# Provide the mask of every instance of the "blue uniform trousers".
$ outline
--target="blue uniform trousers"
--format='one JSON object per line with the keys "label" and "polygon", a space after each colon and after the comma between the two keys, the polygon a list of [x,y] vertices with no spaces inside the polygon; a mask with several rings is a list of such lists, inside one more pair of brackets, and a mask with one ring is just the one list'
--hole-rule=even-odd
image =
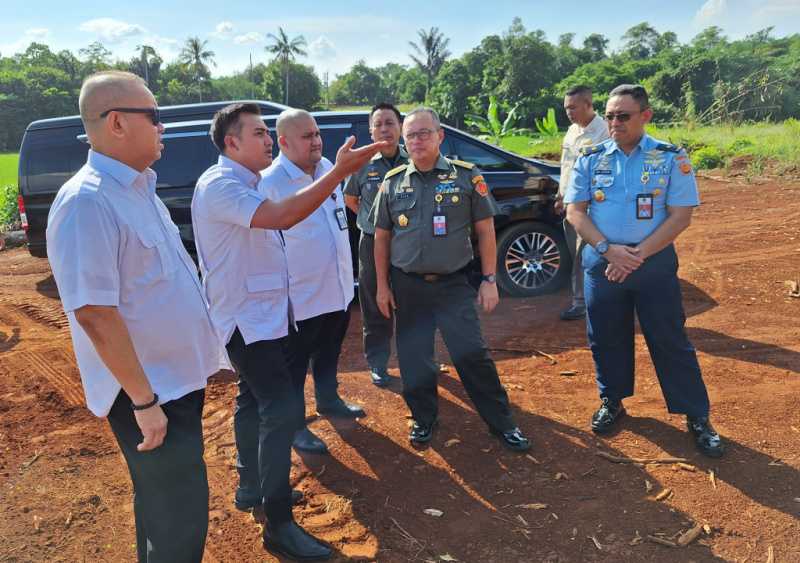
{"label": "blue uniform trousers", "polygon": [[587,312],[587,332],[596,370],[596,378],[601,397],[617,401],[633,395],[635,366],[634,343],[634,312],[637,316],[648,347],[669,412],[698,417],[708,416],[709,402],[694,348],[688,339],[684,329],[685,318],[677,273],[678,261],[674,246],[669,246],[650,257],[622,283],[610,282],[604,274],[608,262],[589,245],[583,251],[584,283]]}

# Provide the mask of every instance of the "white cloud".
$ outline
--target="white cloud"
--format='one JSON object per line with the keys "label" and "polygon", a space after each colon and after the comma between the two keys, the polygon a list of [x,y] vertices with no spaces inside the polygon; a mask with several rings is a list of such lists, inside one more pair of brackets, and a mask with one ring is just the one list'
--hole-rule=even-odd
{"label": "white cloud", "polygon": [[25,36],[34,39],[39,40],[47,38],[50,36],[50,30],[46,28],[33,28],[25,30]]}
{"label": "white cloud", "polygon": [[712,25],[716,23],[715,21],[724,16],[728,7],[727,0],[707,0],[696,13],[694,19],[695,23],[699,25]]}
{"label": "white cloud", "polygon": [[266,40],[263,34],[256,32],[249,32],[244,34],[236,36],[234,39],[234,43],[241,45],[262,43]]}
{"label": "white cloud", "polygon": [[333,43],[328,38],[322,35],[310,43],[309,47],[309,51],[312,57],[319,59],[330,59],[336,56],[336,49]]}
{"label": "white cloud", "polygon": [[95,34],[109,43],[118,43],[130,37],[145,33],[145,29],[137,24],[132,24],[111,18],[96,18],[83,23],[78,27],[82,31]]}
{"label": "white cloud", "polygon": [[759,15],[768,16],[777,16],[800,15],[800,3],[796,0],[766,0],[759,3],[758,12],[759,10]]}
{"label": "white cloud", "polygon": [[222,21],[215,26],[215,31],[210,34],[211,36],[216,37],[220,39],[227,39],[232,36],[236,29],[233,23],[229,21]]}

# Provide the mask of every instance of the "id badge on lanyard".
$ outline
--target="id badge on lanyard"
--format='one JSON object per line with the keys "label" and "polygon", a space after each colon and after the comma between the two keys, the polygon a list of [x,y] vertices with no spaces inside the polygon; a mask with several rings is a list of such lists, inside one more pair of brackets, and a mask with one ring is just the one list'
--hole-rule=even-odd
{"label": "id badge on lanyard", "polygon": [[636,199],[636,218],[639,220],[648,220],[653,219],[654,215],[653,196],[652,194],[647,193],[645,194],[637,194]]}

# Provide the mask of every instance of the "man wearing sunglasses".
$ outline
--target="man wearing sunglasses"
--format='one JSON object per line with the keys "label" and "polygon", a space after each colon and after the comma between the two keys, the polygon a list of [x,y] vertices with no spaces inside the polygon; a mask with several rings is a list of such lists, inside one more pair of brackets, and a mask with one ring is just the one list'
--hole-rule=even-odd
{"label": "man wearing sunglasses", "polygon": [[208,522],[208,488],[204,461],[201,417],[207,378],[223,367],[230,367],[209,315],[195,266],[185,250],[177,229],[155,191],[156,175],[149,167],[161,157],[161,126],[155,100],[142,79],[128,72],[110,71],[87,77],[79,95],[80,114],[91,145],[86,165],[61,188],[49,212],[47,234],[48,256],[70,326],[75,353],[89,409],[98,416],[107,417],[127,463],[133,484],[138,561],[143,562],[198,562],[202,560]]}
{"label": "man wearing sunglasses", "polygon": [[605,111],[612,139],[583,150],[575,165],[564,200],[567,205],[567,218],[587,244],[583,252],[584,283],[587,308],[587,331],[595,365],[601,405],[592,417],[591,426],[596,433],[608,433],[626,413],[621,400],[634,394],[634,318],[638,317],[669,411],[686,415],[687,426],[700,452],[711,457],[721,457],[725,446],[709,421],[709,399],[694,349],[684,330],[685,319],[677,274],[678,262],[673,242],[690,224],[693,208],[699,205],[698,191],[690,162],[684,150],[649,137],[644,128],[653,116],[646,90],[639,85],[621,85],[612,90]]}

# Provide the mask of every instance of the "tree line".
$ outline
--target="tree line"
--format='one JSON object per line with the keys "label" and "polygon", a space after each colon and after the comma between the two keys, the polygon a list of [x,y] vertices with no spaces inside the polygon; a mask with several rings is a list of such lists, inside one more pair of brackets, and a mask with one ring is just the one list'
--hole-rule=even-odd
{"label": "tree line", "polygon": [[[528,31],[520,18],[515,18],[503,34],[485,36],[476,47],[457,58],[450,56],[447,39],[438,28],[420,29],[415,40],[409,42],[409,64],[394,62],[371,68],[362,59],[331,81],[297,60],[306,56],[304,36],[291,37],[281,28],[268,36],[267,62],[250,63],[245,70],[217,78],[210,77],[216,55],[200,37],[189,37],[176,60],[167,63],[151,45],[140,45],[131,60],[114,59],[111,52],[98,41],[74,53],[68,50],[55,52],[43,43],[33,42],[23,52],[0,57],[0,151],[16,151],[27,123],[35,119],[75,114],[81,81],[89,74],[104,69],[125,69],[143,77],[162,105],[226,99],[266,99],[312,110],[339,105],[370,105],[382,100],[397,103],[428,103],[438,110],[446,122],[462,128],[468,115],[485,115],[493,98],[497,114],[505,118],[514,107],[514,127],[530,128],[552,108],[561,106],[564,90],[581,83],[596,91],[595,102],[600,110],[610,89],[621,83],[642,83],[649,89],[657,121],[700,123],[800,117],[800,34],[779,38],[768,28],[738,40],[729,40],[718,27],[709,27],[683,45],[672,31],[660,32],[645,21],[625,31],[619,51],[609,51],[610,40],[602,34],[590,34],[578,46],[572,33],[561,34],[553,44],[542,30]],[[561,126],[566,125],[563,112],[556,112]]]}

